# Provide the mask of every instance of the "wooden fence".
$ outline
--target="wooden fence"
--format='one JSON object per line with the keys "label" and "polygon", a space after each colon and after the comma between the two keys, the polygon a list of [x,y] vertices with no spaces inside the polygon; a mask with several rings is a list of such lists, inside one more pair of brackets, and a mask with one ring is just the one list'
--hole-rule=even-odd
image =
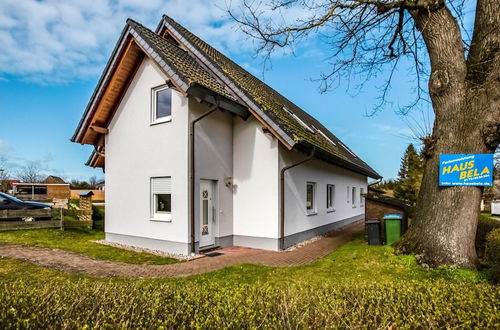
{"label": "wooden fence", "polygon": [[0,230],[36,229],[45,228],[58,228],[62,229],[67,228],[75,228],[82,227],[93,228],[93,221],[71,220],[64,220],[64,216],[74,216],[78,217],[83,216],[87,216],[87,218],[91,218],[92,214],[92,209],[82,210],[72,210],[51,208],[53,209],[18,210],[0,210],[0,220],[5,219],[30,218],[36,218],[51,219],[49,220],[19,221],[15,220],[9,221],[0,221]]}

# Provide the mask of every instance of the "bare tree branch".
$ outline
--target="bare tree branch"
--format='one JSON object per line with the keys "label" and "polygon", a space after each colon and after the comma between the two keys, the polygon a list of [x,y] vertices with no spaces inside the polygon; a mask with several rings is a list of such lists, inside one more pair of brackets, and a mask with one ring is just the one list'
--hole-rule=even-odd
{"label": "bare tree branch", "polygon": [[19,179],[23,182],[30,183],[37,183],[41,181],[42,179],[41,167],[40,167],[39,163],[35,162],[30,162],[24,166],[19,170],[18,175]]}
{"label": "bare tree branch", "polygon": [[[274,0],[267,5],[263,3],[244,0],[239,8],[234,9],[228,6],[227,11],[231,18],[236,21],[243,32],[259,42],[255,53],[264,57],[264,64],[269,63],[272,54],[279,48],[292,50],[300,42],[313,33],[322,34],[331,50],[329,57],[330,71],[319,74],[320,93],[326,93],[342,81],[347,81],[350,86],[352,76],[357,83],[355,89],[358,93],[367,81],[387,72],[387,81],[380,86],[381,96],[373,108],[372,115],[387,105],[392,78],[401,63],[413,63],[413,73],[415,84],[415,99],[400,109],[400,113],[405,114],[421,101],[428,101],[428,96],[424,84],[427,72],[425,67],[426,53],[419,50],[425,46],[421,37],[416,31],[413,19],[408,13],[416,9],[434,10],[445,5],[444,0],[405,0],[393,1],[371,0],[290,0],[286,1]],[[302,14],[294,19],[285,14],[293,8]],[[458,14],[464,8],[459,2],[456,7]],[[466,0],[456,0],[462,2]]]}

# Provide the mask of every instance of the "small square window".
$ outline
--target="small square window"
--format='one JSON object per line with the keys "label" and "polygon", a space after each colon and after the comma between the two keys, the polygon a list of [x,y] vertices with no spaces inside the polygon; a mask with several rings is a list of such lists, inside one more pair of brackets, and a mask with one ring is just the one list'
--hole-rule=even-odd
{"label": "small square window", "polygon": [[165,86],[160,87],[152,89],[152,123],[158,123],[172,120],[171,119],[172,109],[172,90]]}
{"label": "small square window", "polygon": [[327,199],[326,203],[327,211],[334,211],[335,190],[335,185],[329,184],[327,184]]}
{"label": "small square window", "polygon": [[306,210],[307,214],[315,214],[316,212],[316,183],[312,182],[307,182],[306,189]]}
{"label": "small square window", "polygon": [[172,213],[171,177],[155,177],[151,179],[151,219],[158,221],[171,221]]}

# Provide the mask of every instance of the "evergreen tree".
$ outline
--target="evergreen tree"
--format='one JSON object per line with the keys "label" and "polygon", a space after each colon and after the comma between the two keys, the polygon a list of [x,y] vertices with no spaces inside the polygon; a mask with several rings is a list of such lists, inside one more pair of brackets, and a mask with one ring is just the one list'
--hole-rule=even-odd
{"label": "evergreen tree", "polygon": [[398,179],[394,188],[394,196],[406,202],[412,206],[415,206],[420,186],[423,173],[423,161],[421,155],[416,150],[412,144],[410,144],[405,151],[398,174]]}

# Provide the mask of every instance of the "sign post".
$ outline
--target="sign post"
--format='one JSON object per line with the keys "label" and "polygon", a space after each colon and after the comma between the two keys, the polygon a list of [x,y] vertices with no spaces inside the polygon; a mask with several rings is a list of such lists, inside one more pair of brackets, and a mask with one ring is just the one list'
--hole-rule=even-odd
{"label": "sign post", "polygon": [[493,154],[440,154],[439,181],[439,186],[492,186],[493,182]]}

